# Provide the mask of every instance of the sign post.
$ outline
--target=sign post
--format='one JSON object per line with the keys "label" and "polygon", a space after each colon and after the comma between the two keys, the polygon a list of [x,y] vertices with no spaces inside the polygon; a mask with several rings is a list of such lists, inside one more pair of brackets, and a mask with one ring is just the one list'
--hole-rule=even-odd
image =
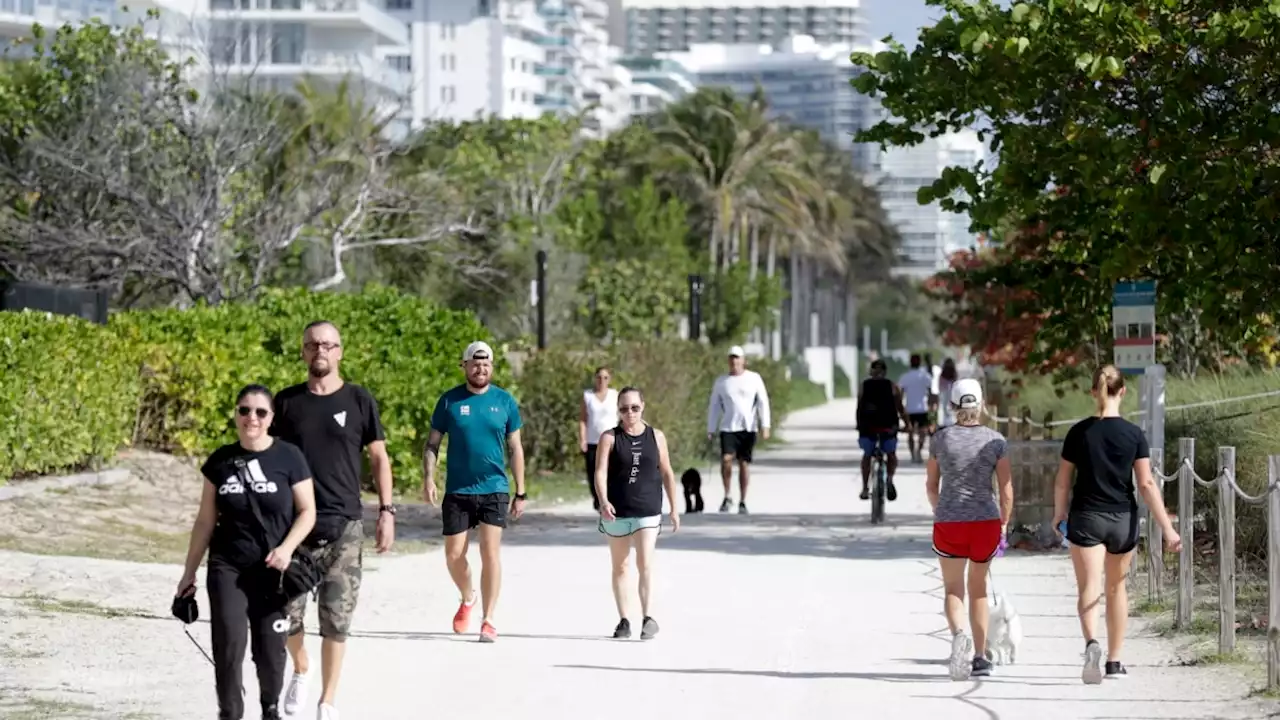
{"label": "sign post", "polygon": [[1147,367],[1155,365],[1155,303],[1156,283],[1152,279],[1143,281],[1121,282],[1115,285],[1113,296],[1113,313],[1114,363],[1123,374],[1144,374]]}

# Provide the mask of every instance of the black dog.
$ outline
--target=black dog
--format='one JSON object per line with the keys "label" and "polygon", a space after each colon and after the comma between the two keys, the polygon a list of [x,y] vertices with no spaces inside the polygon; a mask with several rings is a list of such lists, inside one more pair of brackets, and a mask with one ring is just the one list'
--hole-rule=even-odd
{"label": "black dog", "polygon": [[699,471],[695,468],[689,468],[681,476],[686,506],[686,513],[700,513],[704,511],[704,502],[701,493],[702,480]]}

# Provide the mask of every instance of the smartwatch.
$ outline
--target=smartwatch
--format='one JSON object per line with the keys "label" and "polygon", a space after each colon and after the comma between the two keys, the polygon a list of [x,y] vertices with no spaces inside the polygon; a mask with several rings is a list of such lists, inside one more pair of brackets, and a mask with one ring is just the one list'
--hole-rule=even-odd
{"label": "smartwatch", "polygon": [[379,505],[379,513],[386,512],[390,513],[392,516],[396,515],[396,509],[394,505],[390,504],[386,505]]}
{"label": "smartwatch", "polygon": [[527,500],[527,495],[523,493],[517,493],[512,497],[516,500],[524,501]]}

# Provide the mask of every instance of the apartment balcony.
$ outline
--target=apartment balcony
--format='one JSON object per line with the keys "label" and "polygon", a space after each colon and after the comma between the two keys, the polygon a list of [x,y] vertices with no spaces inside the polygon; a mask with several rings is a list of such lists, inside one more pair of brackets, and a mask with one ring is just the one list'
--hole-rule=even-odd
{"label": "apartment balcony", "polygon": [[217,20],[296,22],[318,27],[367,31],[378,35],[380,44],[402,46],[410,44],[410,30],[408,25],[367,0],[211,0],[211,16]]}
{"label": "apartment balcony", "polygon": [[571,45],[571,38],[562,36],[548,35],[538,37],[534,41],[536,45],[548,47],[567,47]]}
{"label": "apartment balcony", "polygon": [[297,62],[262,61],[256,64],[237,64],[223,66],[230,72],[264,79],[301,80],[308,77],[326,80],[335,84],[345,79],[353,82],[357,91],[362,87],[372,89],[376,95],[407,98],[412,86],[412,76],[408,73],[393,69],[370,54],[316,50],[308,50],[302,52]]}
{"label": "apartment balcony", "polygon": [[582,9],[583,18],[589,20],[603,22],[608,19],[609,10],[607,0],[568,0],[569,4],[578,7]]}
{"label": "apartment balcony", "polygon": [[577,104],[572,98],[558,95],[536,94],[534,98],[534,104],[539,108],[546,110],[567,110],[575,108]]}
{"label": "apartment balcony", "polygon": [[563,77],[569,75],[570,70],[566,67],[559,67],[543,65],[537,65],[534,70],[535,76],[550,77]]}

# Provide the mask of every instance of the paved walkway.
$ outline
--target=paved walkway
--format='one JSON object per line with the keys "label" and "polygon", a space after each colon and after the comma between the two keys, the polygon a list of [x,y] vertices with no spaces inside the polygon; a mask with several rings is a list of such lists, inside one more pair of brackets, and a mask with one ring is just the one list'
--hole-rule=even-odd
{"label": "paved walkway", "polygon": [[[689,518],[680,533],[660,538],[654,614],[663,628],[657,640],[621,642],[607,639],[616,621],[610,590],[608,553],[588,508],[528,518],[508,535],[498,643],[488,646],[449,630],[457,600],[439,552],[386,559],[372,558],[338,704],[347,720],[442,718],[555,718],[559,720],[748,719],[889,717],[968,719],[1261,718],[1276,708],[1239,700],[1247,691],[1228,668],[1166,667],[1170,649],[1162,640],[1134,639],[1127,648],[1131,679],[1085,687],[1079,680],[1081,650],[1069,564],[1064,555],[1012,556],[996,564],[996,580],[1015,597],[1027,632],[1020,663],[982,681],[950,682],[943,660],[948,650],[935,560],[930,551],[922,466],[904,465],[899,477],[900,500],[888,506],[889,526],[870,527],[867,503],[857,500],[852,404],[840,402],[795,414],[783,433],[789,445],[758,457],[747,517],[713,512]],[[63,679],[84,687],[93,705],[114,696],[120,705],[167,718],[215,716],[211,670],[171,621],[116,619],[117,631],[74,654],[23,667],[11,681],[54,687]],[[133,584],[154,585],[167,604],[175,569],[150,567],[135,574]],[[713,478],[706,493],[709,510],[717,508],[722,494]],[[247,691],[256,694],[251,666],[246,666]],[[307,638],[318,666],[319,638]],[[208,626],[202,623],[196,636],[207,644]],[[9,555],[10,581],[20,573]]]}

